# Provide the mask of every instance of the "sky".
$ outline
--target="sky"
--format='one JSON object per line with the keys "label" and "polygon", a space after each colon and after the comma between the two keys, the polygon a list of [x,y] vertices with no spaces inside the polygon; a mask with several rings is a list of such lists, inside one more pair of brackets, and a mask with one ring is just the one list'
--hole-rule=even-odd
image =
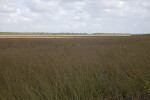
{"label": "sky", "polygon": [[0,0],[0,31],[3,32],[59,32],[90,33],[150,33],[150,0]]}

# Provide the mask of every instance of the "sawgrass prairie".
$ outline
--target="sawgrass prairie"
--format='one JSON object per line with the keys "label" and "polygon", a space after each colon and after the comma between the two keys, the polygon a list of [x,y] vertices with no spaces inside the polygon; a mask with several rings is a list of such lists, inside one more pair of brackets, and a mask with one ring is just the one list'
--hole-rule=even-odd
{"label": "sawgrass prairie", "polygon": [[149,100],[150,98],[150,35],[134,36],[87,36],[81,37],[81,36],[69,38],[5,38],[0,38],[0,100]]}

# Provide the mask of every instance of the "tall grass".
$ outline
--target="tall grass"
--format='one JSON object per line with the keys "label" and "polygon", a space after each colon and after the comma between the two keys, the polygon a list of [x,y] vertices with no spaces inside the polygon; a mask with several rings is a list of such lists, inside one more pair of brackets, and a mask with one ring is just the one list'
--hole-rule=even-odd
{"label": "tall grass", "polygon": [[150,84],[149,86],[150,79],[150,36],[131,36],[129,37],[89,37],[58,39],[59,38],[51,39],[0,39],[0,100],[150,100]]}

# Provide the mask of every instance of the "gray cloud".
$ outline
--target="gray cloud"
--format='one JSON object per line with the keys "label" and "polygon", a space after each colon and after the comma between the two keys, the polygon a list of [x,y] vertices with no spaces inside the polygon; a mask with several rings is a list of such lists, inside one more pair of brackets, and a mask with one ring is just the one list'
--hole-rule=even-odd
{"label": "gray cloud", "polygon": [[150,30],[149,25],[150,27],[150,19],[149,21],[150,13],[150,2],[147,0],[92,0],[20,0],[21,3],[18,3],[18,0],[0,0],[0,31],[34,31],[55,32],[89,32],[87,33],[96,32],[119,32],[136,33],[140,33],[149,32]]}

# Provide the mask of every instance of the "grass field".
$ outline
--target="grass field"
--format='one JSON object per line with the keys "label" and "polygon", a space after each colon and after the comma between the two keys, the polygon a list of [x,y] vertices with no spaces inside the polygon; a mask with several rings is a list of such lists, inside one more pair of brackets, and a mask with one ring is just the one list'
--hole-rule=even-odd
{"label": "grass field", "polygon": [[149,34],[144,36],[127,36],[129,37],[120,36],[110,37],[112,36],[95,37],[97,36],[87,37],[85,36],[81,38],[80,37],[72,38],[16,38],[0,38],[0,100],[149,100],[150,98],[150,38]]}
{"label": "grass field", "polygon": [[27,32],[0,32],[0,36],[3,35],[50,35],[50,36],[54,35],[58,36],[59,35],[70,35],[68,36],[77,35],[81,35],[79,36],[85,35],[83,36],[88,35],[90,36],[91,35],[132,35],[128,33],[94,33],[90,34],[86,33],[67,33],[63,32],[59,33],[52,33],[38,32],[29,32],[31,33]]}

